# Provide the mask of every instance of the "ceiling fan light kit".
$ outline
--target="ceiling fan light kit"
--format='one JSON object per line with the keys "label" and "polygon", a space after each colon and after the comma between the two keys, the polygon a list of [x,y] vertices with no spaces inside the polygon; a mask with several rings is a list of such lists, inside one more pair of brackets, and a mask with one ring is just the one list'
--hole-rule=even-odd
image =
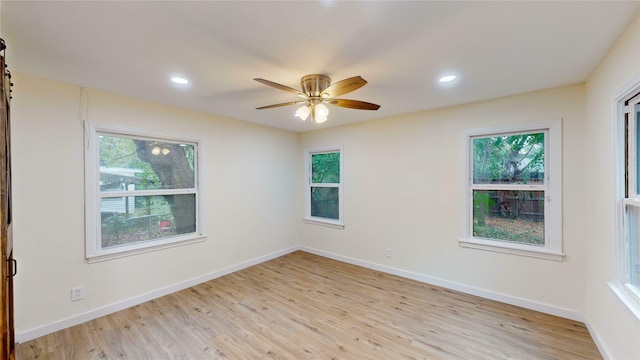
{"label": "ceiling fan light kit", "polygon": [[347,108],[363,110],[376,110],[380,108],[380,105],[357,100],[341,99],[335,97],[354,91],[367,84],[366,80],[359,76],[348,78],[332,84],[330,77],[320,74],[312,74],[301,77],[301,91],[297,90],[293,88],[260,78],[255,78],[254,80],[269,86],[285,91],[293,93],[305,100],[301,100],[258,107],[259,110],[292,105],[304,105],[296,111],[295,116],[305,121],[311,115],[313,123],[318,124],[324,123],[328,119],[329,110],[325,104],[329,104]]}

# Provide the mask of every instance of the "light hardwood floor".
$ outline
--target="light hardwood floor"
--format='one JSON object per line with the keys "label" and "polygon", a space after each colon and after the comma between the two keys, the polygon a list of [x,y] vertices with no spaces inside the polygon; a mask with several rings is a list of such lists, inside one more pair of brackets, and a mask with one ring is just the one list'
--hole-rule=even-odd
{"label": "light hardwood floor", "polygon": [[602,359],[584,324],[414,281],[302,252],[295,252],[199,285],[17,346],[17,359],[221,359],[506,359]]}

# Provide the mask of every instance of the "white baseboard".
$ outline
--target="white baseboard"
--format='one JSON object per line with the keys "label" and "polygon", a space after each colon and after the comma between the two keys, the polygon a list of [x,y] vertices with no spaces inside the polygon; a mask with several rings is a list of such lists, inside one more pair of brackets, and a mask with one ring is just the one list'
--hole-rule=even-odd
{"label": "white baseboard", "polygon": [[591,326],[588,317],[587,317],[584,322],[598,350],[603,358],[603,360],[607,360],[612,359],[607,348],[598,335]]}
{"label": "white baseboard", "polygon": [[298,249],[300,250],[340,261],[391,274],[429,284],[477,296],[536,311],[585,323],[585,318],[583,314],[572,310],[550,305],[529,300],[504,294],[486,290],[462,284],[420,274],[396,268],[382,265],[344,256],[337,254],[303,246]]}
{"label": "white baseboard", "polygon": [[199,284],[258,264],[282,256],[300,249],[298,245],[246,261],[223,269],[163,288],[159,289],[92,310],[36,328],[17,333],[15,337],[18,344],[41,337],[103,316],[149,301]]}

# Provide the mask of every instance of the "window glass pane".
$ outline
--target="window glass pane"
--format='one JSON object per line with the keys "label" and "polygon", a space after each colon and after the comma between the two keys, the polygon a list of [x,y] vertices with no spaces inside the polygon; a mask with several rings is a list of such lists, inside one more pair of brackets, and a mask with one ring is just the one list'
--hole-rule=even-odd
{"label": "window glass pane", "polygon": [[473,190],[473,236],[483,238],[535,245],[544,245],[545,240],[544,231],[544,191],[518,191],[496,190]]}
{"label": "window glass pane", "polygon": [[332,219],[339,219],[339,189],[336,187],[311,187],[311,216],[316,217],[320,217]]}
{"label": "window glass pane", "polygon": [[628,244],[628,260],[629,283],[640,289],[640,208],[633,206],[627,206],[627,217],[628,228],[627,230],[628,234],[627,238]]}
{"label": "window glass pane", "polygon": [[340,183],[340,152],[333,152],[331,153],[327,153],[311,154],[312,164],[312,174],[311,179],[312,183]]}
{"label": "window glass pane", "polygon": [[108,135],[99,135],[100,191],[122,191],[168,189],[189,189],[194,188],[194,145],[157,141],[146,140]]}
{"label": "window glass pane", "polygon": [[636,114],[635,119],[636,117],[636,137],[635,141],[636,147],[636,152],[635,156],[636,160],[636,194],[640,194],[640,156],[638,156],[638,148],[640,145],[640,131],[638,131],[640,128],[640,104],[635,104],[633,110]]}
{"label": "window glass pane", "polygon": [[507,183],[524,184],[544,184],[544,133],[536,133],[498,136],[472,139],[473,167],[473,184],[503,184]]}
{"label": "window glass pane", "polygon": [[108,248],[155,240],[183,234],[196,232],[196,207],[195,194],[183,194],[181,195],[109,197],[101,199],[100,207],[101,211],[101,240],[102,248]]}

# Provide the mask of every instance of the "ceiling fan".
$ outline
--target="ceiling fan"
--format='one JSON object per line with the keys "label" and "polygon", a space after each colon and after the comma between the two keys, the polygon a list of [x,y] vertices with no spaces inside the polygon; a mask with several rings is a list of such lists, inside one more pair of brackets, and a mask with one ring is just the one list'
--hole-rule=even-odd
{"label": "ceiling fan", "polygon": [[304,100],[293,101],[259,107],[255,109],[266,109],[285,106],[304,104],[296,112],[296,116],[301,118],[304,122],[311,115],[312,121],[318,124],[326,122],[329,111],[325,104],[329,104],[347,108],[365,110],[376,110],[380,108],[380,105],[362,101],[336,98],[338,96],[349,93],[358,89],[367,84],[366,80],[359,76],[348,78],[332,84],[329,76],[318,74],[312,74],[301,77],[301,91],[293,88],[260,78],[255,78],[254,80],[269,86],[296,94]]}

